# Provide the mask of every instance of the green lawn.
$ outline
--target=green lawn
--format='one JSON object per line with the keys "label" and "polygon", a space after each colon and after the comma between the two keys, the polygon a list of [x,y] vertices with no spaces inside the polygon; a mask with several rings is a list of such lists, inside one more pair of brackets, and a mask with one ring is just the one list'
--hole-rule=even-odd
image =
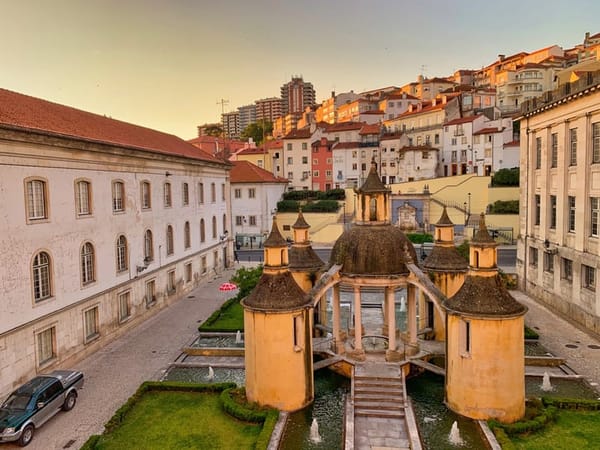
{"label": "green lawn", "polygon": [[119,450],[142,449],[146,450],[191,449],[253,449],[263,424],[252,424],[239,421],[223,412],[219,402],[219,393],[207,393],[172,391],[147,391],[127,414],[122,424],[108,434],[102,435],[95,448],[106,450]]}
{"label": "green lawn", "polygon": [[530,450],[567,450],[600,448],[600,413],[596,411],[572,410],[560,409],[555,423],[549,425],[542,431],[531,434],[525,437],[512,437],[511,440],[517,449]]}
{"label": "green lawn", "polygon": [[235,301],[220,309],[218,318],[213,323],[204,323],[199,327],[199,331],[203,331],[208,332],[213,331],[228,332],[235,332],[244,329],[244,317],[243,319],[244,311],[239,301]]}

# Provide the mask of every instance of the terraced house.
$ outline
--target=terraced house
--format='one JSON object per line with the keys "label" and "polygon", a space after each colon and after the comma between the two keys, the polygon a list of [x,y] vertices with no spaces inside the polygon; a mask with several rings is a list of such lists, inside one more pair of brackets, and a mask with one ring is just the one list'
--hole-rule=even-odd
{"label": "terraced house", "polygon": [[0,229],[0,263],[2,278],[0,291],[0,396],[36,373],[72,363],[95,351],[112,339],[146,319],[190,289],[219,272],[232,261],[229,182],[228,177],[230,166],[175,136],[5,90],[0,89]]}

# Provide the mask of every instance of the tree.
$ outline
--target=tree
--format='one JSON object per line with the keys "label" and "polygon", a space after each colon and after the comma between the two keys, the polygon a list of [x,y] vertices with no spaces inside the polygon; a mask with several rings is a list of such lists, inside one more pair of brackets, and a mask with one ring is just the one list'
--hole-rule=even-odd
{"label": "tree", "polygon": [[266,121],[262,120],[255,123],[249,125],[242,131],[241,136],[243,139],[247,139],[252,138],[255,143],[259,145],[263,142],[263,138],[272,133],[273,127],[273,123]]}
{"label": "tree", "polygon": [[204,131],[205,135],[209,136],[218,137],[222,137],[224,133],[224,131],[221,125],[215,124],[213,125],[209,125],[205,127]]}

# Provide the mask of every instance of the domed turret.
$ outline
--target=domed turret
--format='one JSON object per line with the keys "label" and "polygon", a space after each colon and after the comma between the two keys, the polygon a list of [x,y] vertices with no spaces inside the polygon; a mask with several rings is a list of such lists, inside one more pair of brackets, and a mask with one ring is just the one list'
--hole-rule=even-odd
{"label": "domed turret", "polygon": [[314,282],[317,278],[318,274],[324,268],[324,263],[315,252],[310,243],[308,230],[311,226],[306,222],[300,208],[297,220],[292,227],[293,229],[294,241],[289,251],[289,268],[294,278],[300,287],[307,292],[313,287]]}

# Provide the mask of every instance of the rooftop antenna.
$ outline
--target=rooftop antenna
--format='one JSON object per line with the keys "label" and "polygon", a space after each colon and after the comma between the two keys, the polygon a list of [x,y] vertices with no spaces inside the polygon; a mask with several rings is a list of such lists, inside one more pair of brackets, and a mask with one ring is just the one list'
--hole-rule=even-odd
{"label": "rooftop antenna", "polygon": [[420,67],[420,75],[424,78],[426,77],[424,76],[427,66],[427,65],[422,64]]}
{"label": "rooftop antenna", "polygon": [[[223,118],[225,106],[229,104],[229,100],[224,100],[226,99],[221,98],[221,100],[217,101],[216,104],[221,106],[221,111],[222,113],[221,120],[223,123]],[[228,126],[223,128],[225,128],[224,130],[227,137],[228,135],[228,129],[229,127]],[[225,125],[224,122],[223,125]]]}

